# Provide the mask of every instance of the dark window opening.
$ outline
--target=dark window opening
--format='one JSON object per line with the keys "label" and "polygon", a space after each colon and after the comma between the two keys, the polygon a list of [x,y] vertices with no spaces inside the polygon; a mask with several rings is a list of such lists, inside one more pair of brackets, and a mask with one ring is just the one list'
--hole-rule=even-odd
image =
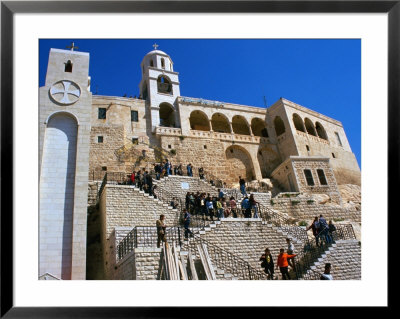
{"label": "dark window opening", "polygon": [[171,145],[168,145],[168,148],[171,149]]}
{"label": "dark window opening", "polygon": [[326,179],[323,169],[317,169],[317,172],[319,180],[321,185],[328,185]]}
{"label": "dark window opening", "polygon": [[69,59],[66,64],[65,62],[65,72],[72,72],[72,63]]}
{"label": "dark window opening", "polygon": [[98,136],[98,143],[103,143],[103,136]]}
{"label": "dark window opening", "polygon": [[131,110],[131,121],[136,122],[138,122],[138,111],[135,111]]}
{"label": "dark window opening", "polygon": [[332,157],[335,158],[336,158],[335,154],[333,153],[332,152]]}
{"label": "dark window opening", "polygon": [[161,60],[161,65],[164,70],[165,68],[165,62],[163,57]]}
{"label": "dark window opening", "polygon": [[153,64],[153,60],[150,60],[150,67],[151,67],[155,66]]}
{"label": "dark window opening", "polygon": [[98,119],[106,119],[106,108],[99,108],[98,111]]}
{"label": "dark window opening", "polygon": [[132,138],[132,143],[136,145],[138,144],[138,138]]}
{"label": "dark window opening", "polygon": [[311,150],[310,149],[308,145],[306,145],[306,146],[307,151]]}
{"label": "dark window opening", "polygon": [[105,166],[104,165],[101,169],[103,170],[101,171],[107,171],[107,167]]}
{"label": "dark window opening", "polygon": [[208,146],[204,145],[204,149],[207,149],[207,147]]}
{"label": "dark window opening", "polygon": [[274,120],[275,131],[277,136],[279,136],[285,132],[285,126],[283,120],[278,116],[276,116]]}
{"label": "dark window opening", "polygon": [[261,131],[262,137],[269,137],[268,134],[268,132],[266,128],[263,128]]}
{"label": "dark window opening", "polygon": [[304,172],[306,179],[308,187],[309,186],[314,186],[314,182],[311,170],[307,169],[305,169]]}

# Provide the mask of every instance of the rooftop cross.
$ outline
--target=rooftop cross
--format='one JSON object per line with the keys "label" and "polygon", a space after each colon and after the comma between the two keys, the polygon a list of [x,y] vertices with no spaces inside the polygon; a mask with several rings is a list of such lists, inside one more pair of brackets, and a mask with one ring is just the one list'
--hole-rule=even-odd
{"label": "rooftop cross", "polygon": [[159,45],[157,45],[156,42],[153,46],[156,51]]}
{"label": "rooftop cross", "polygon": [[73,49],[79,49],[79,47],[76,47],[74,44],[74,42],[72,42],[71,45],[66,47],[66,48],[70,48],[72,52],[73,51],[75,50]]}

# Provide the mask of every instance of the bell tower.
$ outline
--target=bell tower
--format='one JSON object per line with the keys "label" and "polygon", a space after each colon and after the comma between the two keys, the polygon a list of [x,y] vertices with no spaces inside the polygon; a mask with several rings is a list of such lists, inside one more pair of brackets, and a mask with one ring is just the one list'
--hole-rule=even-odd
{"label": "bell tower", "polygon": [[179,95],[180,97],[180,85],[178,77],[178,73],[173,71],[173,63],[169,55],[164,52],[157,49],[158,45],[154,44],[154,50],[146,54],[141,63],[142,79],[139,86],[140,88],[140,96],[148,102],[146,106],[150,108],[151,122],[151,131],[154,132],[157,126],[176,127],[180,127],[179,118],[179,112],[176,100]]}

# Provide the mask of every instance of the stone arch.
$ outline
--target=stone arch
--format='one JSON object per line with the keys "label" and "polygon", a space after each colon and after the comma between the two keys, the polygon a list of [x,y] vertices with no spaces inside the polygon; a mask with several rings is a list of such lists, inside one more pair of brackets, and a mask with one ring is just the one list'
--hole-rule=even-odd
{"label": "stone arch", "polygon": [[253,118],[251,121],[251,127],[252,131],[255,136],[264,137],[268,137],[268,133],[267,128],[265,123],[266,122],[259,118]]}
{"label": "stone arch", "polygon": [[160,104],[159,109],[160,126],[169,127],[176,127],[175,118],[175,112],[173,106],[168,103],[164,102]]}
{"label": "stone arch", "polygon": [[255,175],[254,166],[250,155],[247,150],[243,147],[238,145],[232,145],[227,148],[225,152],[227,167],[228,180],[234,181],[238,180],[239,175],[247,181],[255,180]]}
{"label": "stone arch", "polygon": [[209,131],[210,129],[208,116],[203,112],[198,110],[195,110],[191,112],[189,120],[191,129],[194,130]]}
{"label": "stone arch", "polygon": [[159,75],[159,76],[157,80],[157,88],[159,93],[170,94],[172,95],[172,85],[171,81],[167,76],[163,75]]}
{"label": "stone arch", "polygon": [[[72,263],[72,249],[73,227],[75,180],[78,126],[78,123],[74,115],[66,112],[58,112],[49,117],[46,127],[44,140],[40,182],[40,225],[43,226],[51,222],[51,227],[47,227],[46,232],[40,232],[40,245],[47,248],[40,250],[39,273],[49,272],[62,279],[71,279]],[[46,255],[41,254],[46,250]]]}
{"label": "stone arch", "polygon": [[302,118],[296,113],[294,113],[293,116],[293,122],[295,126],[296,130],[300,131],[305,133],[306,132]]}
{"label": "stone arch", "polygon": [[308,134],[315,136],[317,136],[317,134],[313,123],[309,118],[305,118],[305,126]]}
{"label": "stone arch", "polygon": [[226,133],[231,133],[230,125],[229,123],[229,119],[224,114],[220,113],[215,113],[212,115],[211,122],[213,131],[217,132]]}
{"label": "stone arch", "polygon": [[276,116],[274,120],[274,124],[276,135],[278,136],[284,133],[285,131],[285,126],[283,121],[280,116]]}
{"label": "stone arch", "polygon": [[239,115],[235,115],[232,119],[232,127],[233,131],[235,134],[246,135],[250,135],[250,131],[248,122],[247,121],[244,117]]}
{"label": "stone arch", "polygon": [[328,138],[325,130],[321,123],[317,122],[316,122],[315,126],[318,136],[323,139],[328,140]]}
{"label": "stone arch", "polygon": [[280,158],[278,153],[269,146],[264,146],[259,148],[257,154],[257,158],[261,173],[263,179],[264,178],[270,178],[271,174],[276,167],[281,163]]}

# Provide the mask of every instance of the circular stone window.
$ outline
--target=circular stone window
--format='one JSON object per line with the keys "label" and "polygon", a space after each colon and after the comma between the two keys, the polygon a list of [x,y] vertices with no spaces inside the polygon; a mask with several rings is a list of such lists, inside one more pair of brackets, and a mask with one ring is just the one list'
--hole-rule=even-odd
{"label": "circular stone window", "polygon": [[56,102],[65,105],[73,104],[73,103],[77,102],[81,94],[81,90],[77,83],[67,80],[61,80],[63,81],[59,81],[52,85],[49,92],[52,99]]}

